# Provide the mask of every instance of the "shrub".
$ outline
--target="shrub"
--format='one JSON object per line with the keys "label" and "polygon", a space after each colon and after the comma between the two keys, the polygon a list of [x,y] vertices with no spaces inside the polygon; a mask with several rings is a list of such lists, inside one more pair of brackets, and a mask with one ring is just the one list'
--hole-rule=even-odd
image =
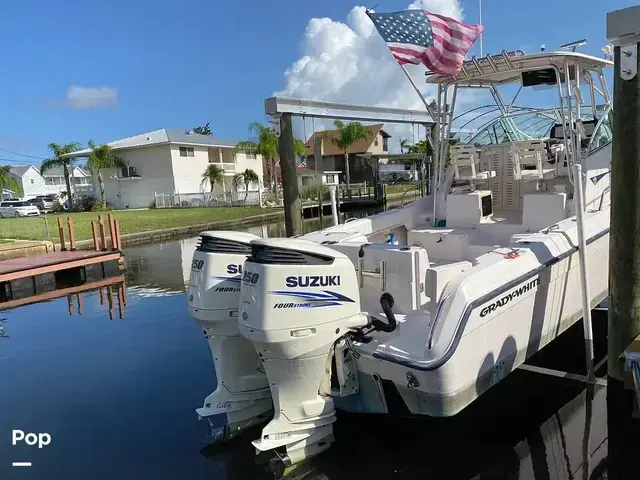
{"label": "shrub", "polygon": [[148,208],[151,209],[156,209],[157,207],[156,201],[155,199],[151,201]]}
{"label": "shrub", "polygon": [[77,198],[74,203],[74,211],[81,212],[98,212],[110,210],[113,210],[113,205],[107,202],[107,207],[103,208],[100,200],[93,196],[87,195],[89,196],[85,196]]}
{"label": "shrub", "polygon": [[60,203],[55,203],[50,210],[50,213],[61,213],[66,211],[63,205],[59,204]]}
{"label": "shrub", "polygon": [[182,200],[180,204],[181,207],[190,207],[191,205],[191,203],[190,202],[186,200]]}
{"label": "shrub", "polygon": [[325,185],[315,185],[311,186],[305,187],[301,190],[300,195],[303,199],[316,200],[320,198],[324,200],[329,198],[329,187]]}

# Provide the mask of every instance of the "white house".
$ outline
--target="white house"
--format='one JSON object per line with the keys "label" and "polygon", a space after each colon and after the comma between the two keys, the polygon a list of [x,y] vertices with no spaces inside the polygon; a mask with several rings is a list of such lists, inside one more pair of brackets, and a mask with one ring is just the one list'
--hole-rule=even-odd
{"label": "white house", "polygon": [[[233,177],[247,169],[255,171],[259,178],[260,185],[250,185],[248,191],[257,191],[263,183],[262,159],[260,155],[240,152],[234,155],[235,142],[175,129],[161,129],[147,133],[107,143],[126,163],[127,167],[119,169],[104,169],[102,173],[105,183],[105,192],[106,200],[117,208],[147,208],[155,198],[155,194],[182,194],[197,193],[211,190],[210,184],[202,184],[202,175],[209,164],[216,164],[224,171],[225,181],[224,185],[215,185],[214,193],[234,192]],[[86,149],[66,155],[70,157],[87,157],[92,150]],[[96,198],[100,196],[98,181],[94,173],[93,184]],[[244,187],[239,190],[244,193]]]}
{"label": "white house", "polygon": [[[339,185],[339,177],[342,172],[337,170],[316,171],[308,168],[306,163],[302,162],[297,165],[296,168],[298,187],[302,188],[321,185],[331,186],[335,186]],[[282,177],[279,163],[276,167],[276,173],[279,184],[282,184]]]}
{"label": "white house", "polygon": [[[41,195],[60,194],[67,191],[67,189],[62,168],[54,168],[46,171],[43,175],[38,168],[32,165],[26,166],[10,166],[10,175],[17,178],[21,182],[23,194],[21,198],[30,199]],[[73,166],[70,172],[70,177],[71,187],[74,194],[78,195],[92,190],[90,173],[78,166]]]}

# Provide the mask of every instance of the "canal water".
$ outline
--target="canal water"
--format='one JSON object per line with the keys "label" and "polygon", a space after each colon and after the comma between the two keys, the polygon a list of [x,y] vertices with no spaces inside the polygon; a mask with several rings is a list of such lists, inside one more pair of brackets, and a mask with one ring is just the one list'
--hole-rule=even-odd
{"label": "canal water", "polygon": [[[0,339],[0,479],[271,479],[254,464],[250,437],[215,453],[200,449],[205,427],[194,411],[216,386],[212,360],[201,328],[188,316],[184,291],[196,239],[192,238],[125,249],[128,300],[123,319],[110,320],[107,305],[101,305],[96,291],[84,294],[84,315],[70,315],[66,298],[0,312],[4,334]],[[318,479],[536,479],[580,479],[586,467],[594,480],[603,478],[607,442],[604,388],[588,393],[581,385],[517,370],[458,416],[446,419],[418,419],[341,415],[335,429],[337,441],[331,449],[297,472],[293,478]],[[534,358],[534,364],[579,372],[583,369],[582,336],[579,324]],[[12,430],[50,434],[49,446],[12,445]],[[596,356],[602,358],[606,315],[595,314]],[[244,229],[260,236],[283,236],[283,226],[279,223]],[[32,462],[32,467],[12,467],[12,462]],[[304,223],[307,230],[318,228],[318,220]],[[591,422],[586,420],[586,411],[593,411]],[[590,438],[588,449],[583,447],[587,433]]]}

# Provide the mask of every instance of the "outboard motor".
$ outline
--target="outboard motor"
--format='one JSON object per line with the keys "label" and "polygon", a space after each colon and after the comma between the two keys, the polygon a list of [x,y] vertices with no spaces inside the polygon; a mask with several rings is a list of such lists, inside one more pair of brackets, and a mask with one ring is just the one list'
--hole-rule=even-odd
{"label": "outboard motor", "polygon": [[[250,241],[260,238],[244,232],[208,231],[202,232],[193,256],[188,291],[188,309],[191,316],[195,317],[202,326],[211,350],[218,384],[216,390],[204,399],[204,406],[196,410],[200,418],[207,419],[213,441],[226,441],[248,427],[265,422],[269,419],[272,407],[272,402],[267,379],[255,350],[250,342],[240,335],[237,321],[241,279],[245,259],[251,252]],[[220,415],[227,415],[224,423],[220,426]]]}
{"label": "outboard motor", "polygon": [[240,313],[238,320],[241,334],[253,344],[261,360],[268,378],[274,405],[274,418],[264,428],[260,439],[252,443],[261,452],[278,449],[270,459],[283,464],[278,466],[271,462],[271,468],[285,468],[317,454],[328,448],[334,439],[332,423],[336,420],[333,400],[329,394],[332,357],[335,343],[353,330],[367,325],[367,316],[360,311],[359,289],[354,266],[347,256],[333,249],[300,239],[261,239],[252,241],[252,254],[245,263],[242,279]]}

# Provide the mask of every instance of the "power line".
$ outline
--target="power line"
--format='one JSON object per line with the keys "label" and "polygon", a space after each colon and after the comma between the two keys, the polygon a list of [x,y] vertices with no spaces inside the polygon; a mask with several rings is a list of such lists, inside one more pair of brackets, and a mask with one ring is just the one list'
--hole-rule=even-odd
{"label": "power line", "polygon": [[39,157],[12,151],[2,148],[0,148],[0,150],[8,153],[16,155],[25,157],[30,158],[41,160],[45,160],[47,158],[41,157]]}

